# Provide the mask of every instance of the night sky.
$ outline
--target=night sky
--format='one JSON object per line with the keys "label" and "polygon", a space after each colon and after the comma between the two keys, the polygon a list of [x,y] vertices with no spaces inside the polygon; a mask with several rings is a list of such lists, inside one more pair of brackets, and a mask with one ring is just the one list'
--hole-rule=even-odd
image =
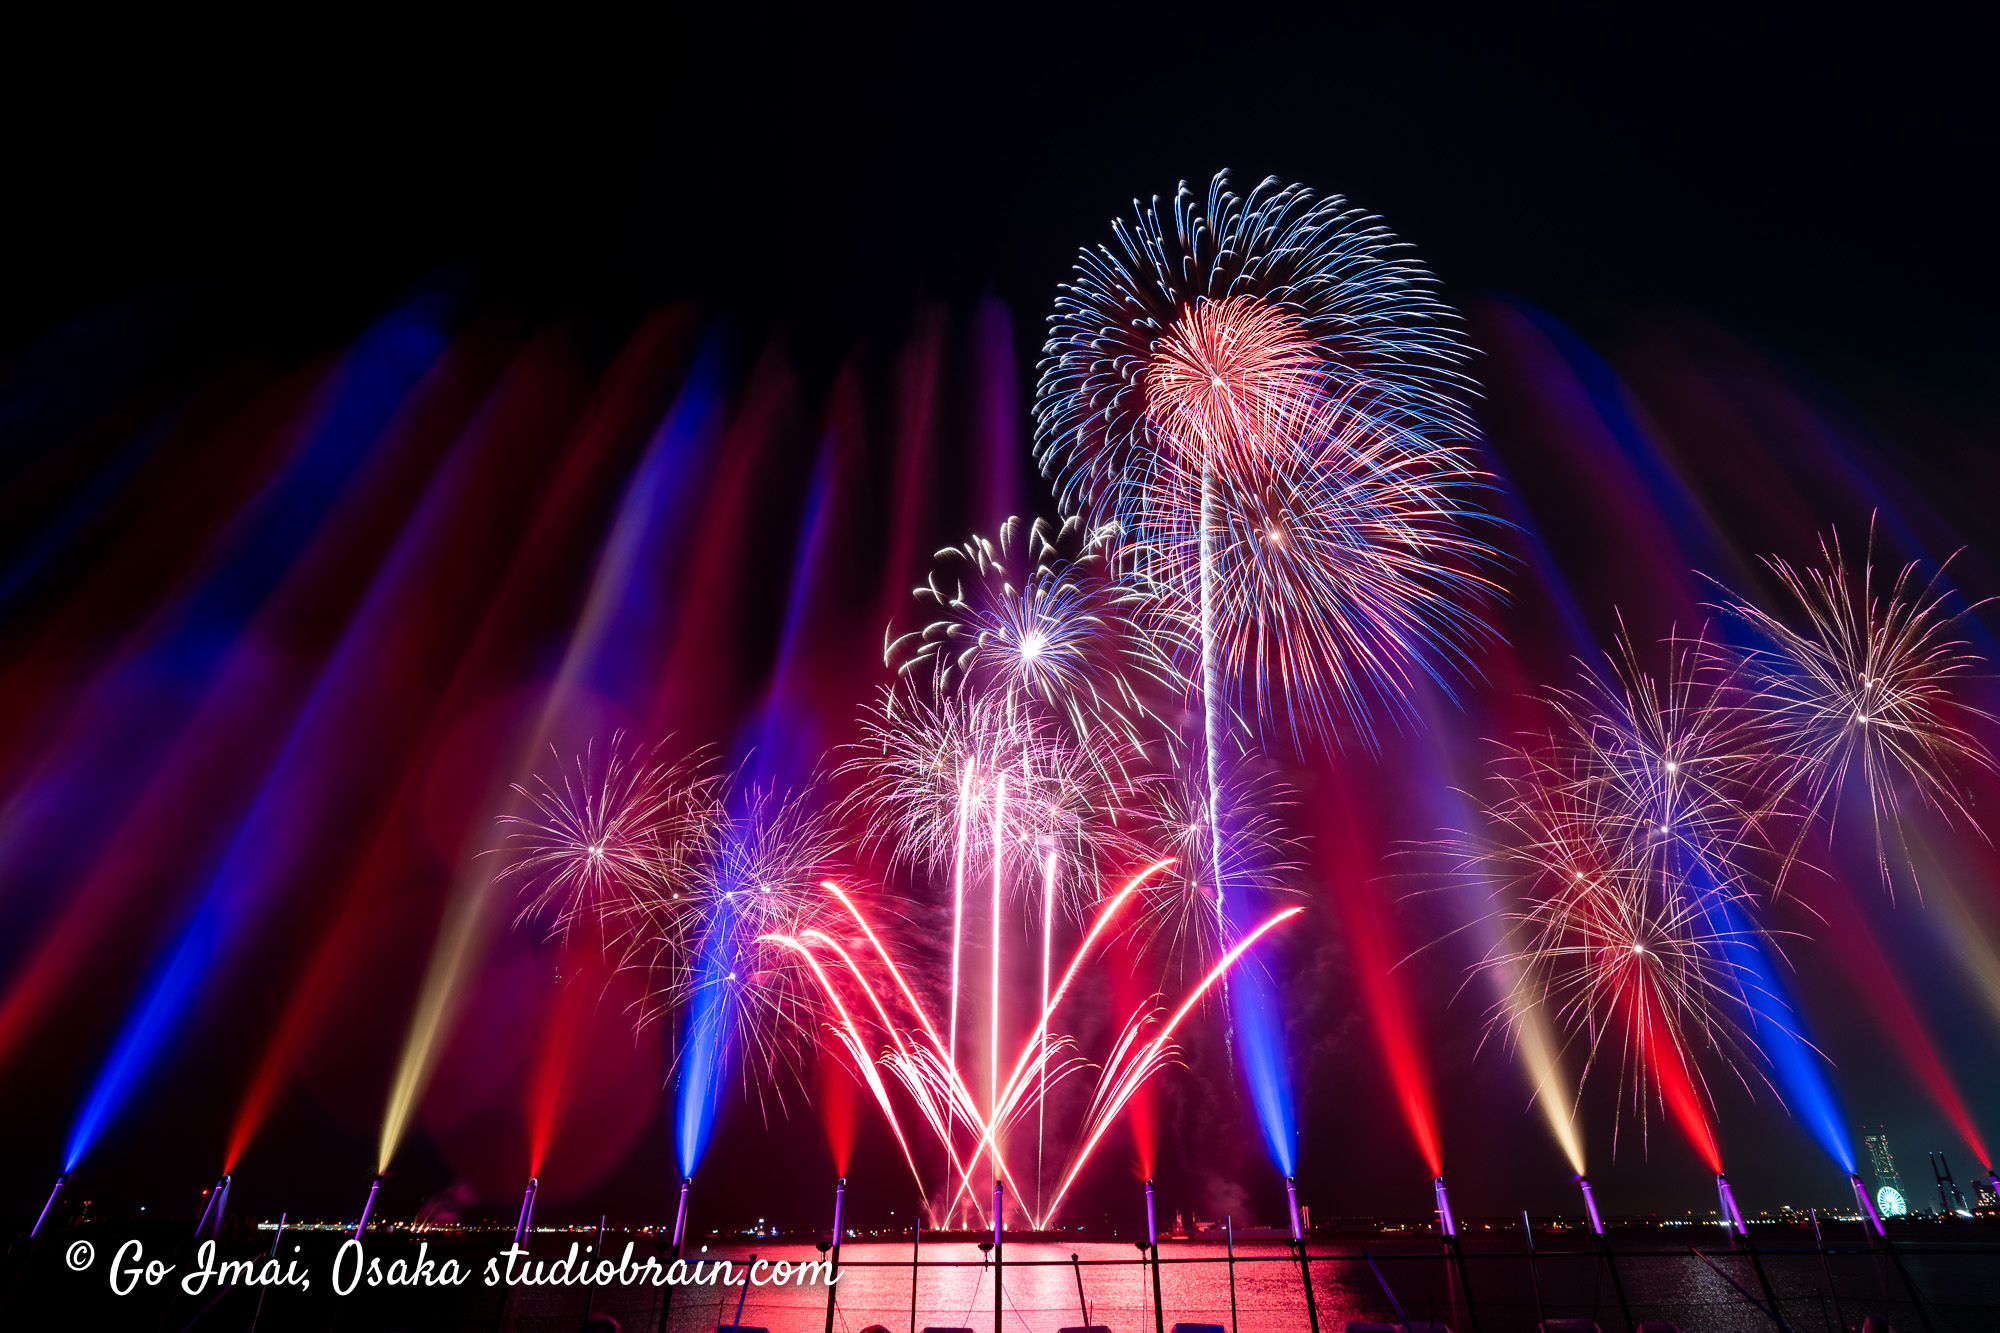
{"label": "night sky", "polygon": [[[987,296],[1012,309],[1016,362],[1034,364],[1041,318],[1079,243],[1098,241],[1131,201],[1230,168],[1241,186],[1269,173],[1347,195],[1416,245],[1484,347],[1513,311],[1549,312],[1634,375],[1652,338],[1734,341],[1844,404],[1976,547],[1964,585],[1977,596],[2000,548],[1978,481],[1991,481],[1999,303],[1989,34],[1943,12],[1791,15],[1445,12],[1105,9],[1086,17],[1006,8],[884,21],[827,9],[781,16],[722,8],[627,21],[531,18],[371,21],[335,9],[279,27],[153,16],[67,29],[15,18],[0,55],[0,364],[12,365],[52,329],[97,309],[146,307],[171,329],[161,375],[242,355],[299,363],[345,343],[414,284],[463,273],[480,307],[531,324],[572,317],[602,358],[658,303],[692,297],[749,346],[780,329],[813,393],[856,347],[895,348],[921,302],[942,302],[957,321]],[[1355,1026],[1341,941],[1323,931],[1289,956],[1311,1049],[1301,1176],[1321,1212],[1424,1212],[1429,1186]],[[1441,1030],[1433,1067],[1462,1214],[1574,1211],[1573,1187],[1503,1054],[1476,1048],[1479,1018],[1453,967],[1417,985]],[[1842,1086],[1854,1120],[1887,1121],[1911,1181],[1933,1141],[1960,1149],[1873,1031],[1843,1016],[1861,1001],[1809,956],[1801,982],[1844,1043]],[[753,1114],[730,1116],[714,1150],[730,1215],[812,1218],[828,1167],[813,1115],[766,1132]],[[345,1210],[366,1185],[370,1147],[298,1097],[287,1103],[242,1206]],[[1759,1207],[1840,1201],[1840,1180],[1783,1113],[1722,1088],[1724,1134]],[[1612,1211],[1707,1211],[1714,1199],[1692,1155],[1659,1126],[1650,1163],[1621,1141],[1618,1164],[1594,1169]],[[180,1199],[213,1176],[210,1147],[176,1158],[181,1120],[109,1144],[97,1186],[109,1199]],[[32,1063],[0,1070],[0,1121],[38,1156],[0,1165],[1,1212],[45,1189],[72,1093],[42,1107]],[[1572,476],[1536,453],[1536,409],[1496,389],[1484,411],[1489,432],[1527,494],[1557,508]],[[1977,1118],[2000,1136],[1994,1025],[1968,1005],[1939,1033]],[[1211,1127],[1193,1103],[1168,1113],[1162,1171],[1172,1206],[1209,1208],[1215,1198],[1194,1146]],[[655,1144],[637,1174],[563,1206],[644,1213],[665,1159]],[[399,1186],[404,1212],[454,1174],[419,1135]],[[1620,595],[1610,572],[1582,589],[1586,619],[1603,634]],[[1733,532],[1759,524],[1748,492],[1710,496]],[[1558,553],[1588,564],[1592,529],[1553,530]],[[887,1145],[864,1136],[857,1176],[895,1170]],[[1255,1163],[1246,1206],[1274,1217],[1273,1180]],[[862,1189],[849,1197],[865,1221],[898,1204]],[[1528,645],[1523,655],[1560,681],[1564,653]],[[1593,1142],[1608,1157],[1610,1103],[1596,1097]],[[1519,368],[1493,350],[1496,383]]]}
{"label": "night sky", "polygon": [[617,310],[692,292],[742,312],[778,312],[838,345],[922,295],[964,300],[993,289],[1022,312],[1040,309],[1076,245],[1139,197],[1227,166],[1246,179],[1271,173],[1337,190],[1392,221],[1460,297],[1498,288],[1565,311],[1595,302],[1682,303],[1928,370],[1976,374],[1991,354],[1996,262],[1983,236],[1992,211],[1991,102],[1979,94],[1979,40],[1938,11],[1849,23],[1826,15],[1621,15],[1583,6],[1542,16],[1261,14],[1255,22],[1114,7],[1085,18],[1004,14],[890,22],[821,14],[755,19],[712,9],[626,25],[570,22],[378,27],[346,20],[281,33],[235,24],[17,31],[6,56],[12,251],[4,307],[13,342],[80,308],[177,279],[223,284],[265,318],[319,334],[442,262],[470,261],[513,298]]}

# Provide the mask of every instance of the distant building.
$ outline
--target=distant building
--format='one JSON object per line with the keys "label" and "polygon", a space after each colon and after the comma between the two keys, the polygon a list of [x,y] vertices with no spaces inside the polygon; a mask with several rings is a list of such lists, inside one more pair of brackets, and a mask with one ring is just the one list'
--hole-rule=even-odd
{"label": "distant building", "polygon": [[1864,1133],[1863,1143],[1878,1190],[1885,1188],[1895,1190],[1899,1197],[1903,1197],[1903,1185],[1887,1140],[1884,1128],[1879,1126],[1874,1133]]}

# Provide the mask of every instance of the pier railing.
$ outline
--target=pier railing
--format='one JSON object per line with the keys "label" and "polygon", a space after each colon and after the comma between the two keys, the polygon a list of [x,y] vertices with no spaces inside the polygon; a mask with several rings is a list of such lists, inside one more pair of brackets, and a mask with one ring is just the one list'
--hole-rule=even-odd
{"label": "pier railing", "polygon": [[[1004,1235],[1001,1247],[966,1240],[849,1235],[837,1251],[810,1238],[689,1236],[687,1256],[731,1264],[728,1280],[666,1288],[633,1281],[592,1288],[566,1279],[490,1288],[477,1276],[513,1232],[379,1226],[365,1237],[368,1254],[388,1266],[425,1248],[436,1262],[452,1256],[473,1276],[457,1287],[371,1287],[336,1295],[321,1278],[348,1229],[303,1227],[283,1239],[288,1262],[295,1242],[313,1286],[179,1294],[174,1287],[193,1255],[191,1224],[94,1221],[17,1239],[7,1253],[5,1326],[156,1327],[238,1333],[257,1328],[417,1328],[485,1333],[576,1333],[587,1311],[614,1317],[625,1333],[708,1333],[719,1328],[791,1333],[922,1333],[927,1329],[1044,1333],[1085,1328],[1115,1332],[1334,1333],[1372,1325],[1375,1333],[1640,1333],[1644,1325],[1671,1325],[1691,1333],[1844,1333],[1874,1319],[1904,1333],[2000,1327],[2000,1229],[1976,1224],[1896,1227],[1885,1245],[1851,1225],[1824,1231],[1759,1225],[1733,1242],[1713,1226],[1613,1226],[1602,1242],[1585,1231],[1470,1226],[1453,1242],[1419,1232],[1376,1230],[1310,1236],[1302,1248],[1281,1240],[1143,1243]],[[536,1228],[521,1245],[549,1266],[576,1248],[616,1258],[630,1246],[641,1261],[670,1253],[658,1234],[592,1228]],[[118,1297],[107,1292],[105,1267],[117,1246],[143,1237],[147,1254],[180,1266],[171,1280]],[[752,1284],[751,1262],[837,1263],[836,1283]],[[226,1254],[271,1250],[272,1242],[240,1220],[220,1240]],[[102,1252],[87,1272],[66,1261],[83,1241]]]}
{"label": "pier railing", "polygon": [[[1391,1238],[1381,1243],[1313,1243],[1265,1247],[1233,1254],[1191,1253],[1169,1241],[1154,1252],[1135,1245],[1122,1255],[1101,1244],[1063,1254],[1046,1253],[1058,1246],[1008,1244],[1001,1263],[967,1245],[935,1247],[959,1253],[895,1257],[863,1252],[842,1260],[831,1327],[856,1331],[879,1325],[890,1333],[921,1333],[927,1329],[1046,1333],[1087,1328],[1115,1333],[1170,1333],[1175,1329],[1338,1331],[1373,1324],[1377,1333],[1513,1333],[1517,1330],[1636,1333],[1646,1324],[1712,1333],[1845,1333],[1873,1318],[1905,1333],[2000,1326],[2000,1240],[1984,1237],[1871,1243],[1731,1243],[1718,1237],[1674,1244],[1655,1235],[1638,1244],[1614,1236],[1608,1243],[1554,1248],[1471,1239],[1456,1247]],[[794,1296],[765,1290],[682,1304],[670,1324],[677,1333],[734,1328],[736,1298],[744,1295],[741,1327],[783,1333],[827,1327]],[[560,1324],[521,1322],[521,1330],[557,1329]]]}

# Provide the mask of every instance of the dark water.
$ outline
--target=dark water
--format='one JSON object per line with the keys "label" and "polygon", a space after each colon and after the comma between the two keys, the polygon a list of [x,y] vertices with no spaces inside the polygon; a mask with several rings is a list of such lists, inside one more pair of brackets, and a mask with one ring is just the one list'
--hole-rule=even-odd
{"label": "dark water", "polygon": [[[1129,1245],[1008,1245],[1003,1294],[1003,1333],[1047,1333],[1083,1322],[1071,1253],[1084,1260],[1080,1271],[1091,1322],[1134,1333],[1155,1328],[1151,1272]],[[1319,1327],[1333,1330],[1355,1321],[1435,1321],[1459,1330],[1470,1328],[1458,1272],[1432,1243],[1419,1247],[1392,1244],[1387,1253],[1368,1247],[1375,1267],[1362,1258],[1316,1259],[1312,1266]],[[1471,1250],[1466,1265],[1483,1330],[1532,1330],[1538,1321],[1534,1284],[1539,1278],[1544,1316],[1595,1318],[1606,1330],[1623,1328],[1616,1295],[1601,1261],[1581,1249],[1546,1253],[1531,1272],[1525,1256]],[[1777,1326],[1718,1273],[1683,1251],[1618,1257],[1619,1271],[1636,1319],[1668,1319],[1691,1331],[1770,1333]],[[1908,1333],[1917,1328],[1894,1274],[1872,1256],[1842,1256],[1830,1261],[1842,1303],[1837,1324],[1820,1257],[1770,1255],[1763,1262],[1787,1323],[1800,1333],[1858,1326],[1864,1314],[1886,1315]],[[878,1322],[896,1333],[912,1328],[907,1244],[844,1246],[833,1327],[853,1333]],[[1297,1261],[1278,1243],[1238,1244],[1234,1280],[1237,1330],[1307,1330],[1310,1324]],[[926,1269],[917,1282],[917,1326],[994,1328],[994,1277],[973,1244],[925,1246],[926,1261],[954,1261],[963,1266]],[[1169,1243],[1162,1247],[1161,1313],[1165,1328],[1181,1322],[1231,1325],[1231,1275],[1221,1243]],[[1925,1297],[1949,1317],[1940,1327],[2000,1329],[2000,1254],[1913,1259]],[[741,1321],[779,1333],[817,1333],[825,1328],[825,1289],[750,1288]],[[695,1298],[674,1312],[677,1333],[711,1329],[733,1318],[739,1289]],[[1763,1294],[1747,1260],[1724,1257],[1716,1262],[1754,1296]],[[765,1259],[801,1259],[811,1254],[808,1246],[765,1246],[754,1252]],[[572,1326],[553,1308],[542,1318],[521,1320],[522,1329],[562,1329]],[[522,1316],[542,1315],[541,1301],[521,1304]],[[1354,1256],[1362,1246],[1341,1244],[1325,1249]],[[886,1260],[901,1268],[862,1266]]]}
{"label": "dark water", "polygon": [[[479,1279],[486,1260],[506,1242],[487,1234],[430,1237],[430,1258],[457,1258],[471,1276],[459,1287],[359,1287],[343,1299],[330,1290],[328,1277],[339,1236],[307,1232],[286,1239],[312,1278],[311,1288],[243,1289],[192,1297],[172,1289],[194,1256],[183,1229],[157,1232],[147,1251],[178,1268],[162,1285],[114,1298],[105,1280],[111,1254],[130,1231],[108,1226],[50,1237],[32,1253],[10,1252],[6,1276],[13,1289],[0,1328],[118,1328],[184,1330],[415,1330],[573,1330],[589,1305],[617,1316],[627,1331],[659,1328],[659,1294],[652,1287],[521,1287],[507,1300]],[[1128,1243],[1008,1244],[1000,1326],[1004,1333],[1049,1333],[1084,1320],[1124,1333],[1156,1328],[1151,1270]],[[1435,1321],[1458,1331],[1474,1328],[1460,1272],[1433,1240],[1357,1235],[1314,1244],[1313,1283],[1320,1328],[1338,1331],[1348,1320]],[[1298,1263],[1279,1243],[1239,1242],[1233,1277],[1221,1242],[1192,1241],[1163,1244],[1160,1298],[1162,1323],[1212,1323],[1238,1332],[1310,1328]],[[1540,1317],[1593,1317],[1606,1331],[1625,1328],[1604,1262],[1572,1235],[1542,1236],[1533,1268],[1516,1241],[1473,1241],[1465,1261],[1481,1333],[1532,1331]],[[1617,1270],[1636,1319],[1669,1319],[1688,1331],[1770,1333],[1779,1326],[1749,1299],[1762,1299],[1762,1285],[1745,1255],[1718,1255],[1719,1273],[1663,1232],[1622,1238]],[[1904,1333],[1920,1329],[1892,1267],[1873,1253],[1784,1254],[1808,1233],[1760,1239],[1765,1277],[1778,1293],[1780,1314],[1796,1333],[1857,1328],[1864,1315],[1886,1316]],[[749,1257],[797,1263],[820,1257],[808,1243],[715,1246],[701,1257],[737,1263],[736,1284],[677,1288],[668,1328],[685,1333],[731,1324],[741,1299],[743,1325],[777,1333],[820,1333],[828,1324],[825,1286],[742,1286]],[[1950,1253],[1929,1241],[1905,1260],[1939,1330],[2000,1330],[2000,1248],[1969,1235],[1953,1243],[1985,1242]],[[832,1327],[852,1333],[877,1323],[896,1333],[912,1329],[908,1242],[846,1244]],[[916,1327],[994,1329],[994,1269],[971,1243],[926,1244],[916,1288]],[[593,1237],[545,1231],[532,1238],[533,1256],[554,1261]],[[398,1234],[370,1238],[369,1254],[388,1263],[417,1253],[417,1238]],[[78,1238],[95,1241],[97,1260],[85,1273],[69,1272],[65,1255]],[[222,1248],[223,1258],[245,1257],[270,1243],[248,1235]],[[639,1239],[635,1256],[653,1254],[651,1238]],[[1721,1250],[1720,1238],[1702,1237],[1705,1250]],[[616,1258],[626,1241],[616,1237],[606,1248]]]}

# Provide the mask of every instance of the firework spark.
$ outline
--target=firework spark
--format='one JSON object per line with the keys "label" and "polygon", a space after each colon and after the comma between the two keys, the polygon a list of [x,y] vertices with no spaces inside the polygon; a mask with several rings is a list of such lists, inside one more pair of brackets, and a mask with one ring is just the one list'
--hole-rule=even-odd
{"label": "firework spark", "polygon": [[[1029,1199],[1003,1146],[1009,1128],[1046,1112],[1049,1090],[1091,1069],[1069,1036],[1050,1029],[1078,974],[1115,930],[1121,911],[1168,861],[1146,867],[1104,900],[1094,922],[1076,947],[1010,1067],[993,1051],[992,1087],[983,1105],[878,933],[845,890],[830,882],[825,886],[861,929],[877,968],[868,968],[828,930],[807,931],[803,937],[766,935],[761,943],[811,959],[817,949],[838,959],[837,968],[811,967],[832,1015],[836,1041],[851,1060],[864,1060],[870,1040],[948,1159],[945,1201],[933,1214],[949,1215],[965,1202],[978,1206],[976,1165],[985,1157],[995,1178],[1006,1181],[1024,1207]],[[1030,1225],[1047,1225],[1115,1117],[1148,1080],[1176,1059],[1172,1037],[1186,1018],[1262,936],[1304,910],[1293,906],[1271,915],[1216,961],[1163,1025],[1151,999],[1130,1017],[1100,1068],[1089,1103],[1074,1132],[1060,1186],[1046,1208],[1031,1212]],[[879,1076],[868,1070],[861,1075],[878,1101],[920,1185],[924,1183],[896,1108]],[[873,1012],[873,1026],[856,1016]]]}
{"label": "firework spark", "polygon": [[[1484,519],[1474,500],[1486,481],[1463,450],[1438,443],[1358,392],[1284,408],[1279,422],[1292,441],[1246,472],[1177,450],[1160,450],[1128,521],[1130,539],[1125,554],[1153,633],[1184,671],[1211,669],[1217,687],[1257,719],[1284,716],[1295,744],[1342,724],[1372,741],[1374,713],[1383,708],[1407,714],[1410,692],[1421,677],[1447,691],[1472,670],[1469,650],[1486,634],[1479,609],[1498,589],[1482,570],[1492,551],[1472,533]],[[1200,666],[1202,626],[1213,640],[1208,668]]]}

